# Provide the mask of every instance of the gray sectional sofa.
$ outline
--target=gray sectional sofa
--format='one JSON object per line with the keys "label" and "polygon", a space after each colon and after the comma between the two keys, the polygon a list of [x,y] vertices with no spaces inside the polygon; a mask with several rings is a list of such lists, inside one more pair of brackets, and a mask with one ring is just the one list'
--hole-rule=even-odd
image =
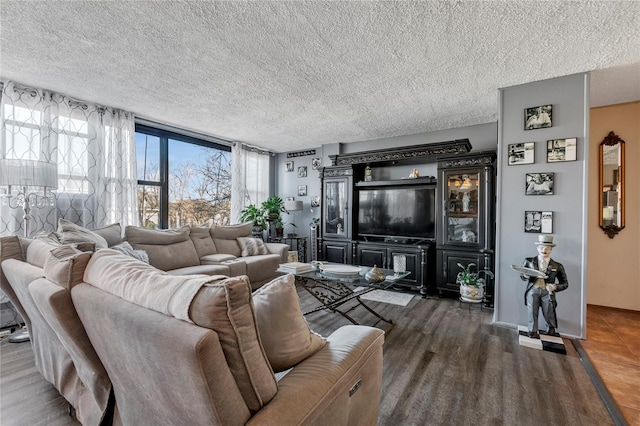
{"label": "gray sectional sofa", "polygon": [[[30,333],[37,367],[45,379],[54,385],[75,410],[75,417],[83,424],[323,424],[376,424],[381,388],[383,331],[369,327],[347,325],[319,343],[302,317],[292,276],[280,276],[274,269],[288,258],[285,244],[257,244],[250,236],[251,224],[216,227],[189,227],[167,231],[155,231],[127,226],[123,236],[119,224],[91,231],[63,222],[58,233],[35,239],[8,237],[0,238],[0,285],[24,318]],[[291,368],[281,374],[282,356],[276,362],[271,354],[281,352],[288,347],[284,364]]]}

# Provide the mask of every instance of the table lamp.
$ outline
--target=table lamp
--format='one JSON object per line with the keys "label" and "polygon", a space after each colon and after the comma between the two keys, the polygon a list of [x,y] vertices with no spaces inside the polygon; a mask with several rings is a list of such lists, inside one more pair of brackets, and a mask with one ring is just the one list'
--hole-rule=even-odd
{"label": "table lamp", "polygon": [[[294,222],[295,222],[295,215],[297,211],[301,211],[303,208],[303,203],[304,202],[300,201],[289,200],[284,202],[284,207],[287,212],[294,212]],[[289,233],[288,236],[291,237],[295,237],[298,235],[293,233]],[[291,223],[294,226],[296,226],[295,223]]]}

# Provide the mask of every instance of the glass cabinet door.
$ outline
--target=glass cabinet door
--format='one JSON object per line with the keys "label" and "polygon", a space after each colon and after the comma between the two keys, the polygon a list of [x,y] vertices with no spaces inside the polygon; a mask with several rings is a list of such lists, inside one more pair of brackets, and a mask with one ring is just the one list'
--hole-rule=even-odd
{"label": "glass cabinet door", "polygon": [[324,234],[338,237],[342,236],[346,237],[348,229],[347,210],[349,204],[348,196],[347,179],[342,179],[338,180],[325,180],[325,189],[324,216],[325,220],[324,227]]}
{"label": "glass cabinet door", "polygon": [[477,244],[480,230],[479,212],[480,204],[480,173],[468,173],[452,172],[446,174],[446,186],[445,190],[446,196],[445,206],[447,231],[446,229],[446,242]]}

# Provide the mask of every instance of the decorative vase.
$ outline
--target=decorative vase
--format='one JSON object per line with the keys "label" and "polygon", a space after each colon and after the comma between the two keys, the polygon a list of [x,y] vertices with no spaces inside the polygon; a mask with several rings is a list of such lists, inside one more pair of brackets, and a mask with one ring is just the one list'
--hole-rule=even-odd
{"label": "decorative vase", "polygon": [[374,267],[364,275],[367,282],[372,283],[379,283],[385,280],[386,278],[383,272],[375,265],[374,266]]}
{"label": "decorative vase", "polygon": [[463,284],[460,284],[460,295],[463,300],[471,302],[482,302],[484,295],[484,285],[476,286],[471,286]]}

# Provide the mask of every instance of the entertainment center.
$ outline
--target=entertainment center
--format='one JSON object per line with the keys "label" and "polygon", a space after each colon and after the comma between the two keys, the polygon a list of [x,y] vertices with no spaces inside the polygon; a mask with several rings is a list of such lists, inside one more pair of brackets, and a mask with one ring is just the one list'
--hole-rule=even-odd
{"label": "entertainment center", "polygon": [[[459,268],[457,264],[475,263],[479,268],[493,270],[494,227],[495,229],[493,190],[495,170],[495,152],[470,153],[471,145],[468,138],[446,142],[330,156],[333,166],[320,168],[322,209],[321,226],[318,249],[320,259],[331,262],[393,269],[393,255],[403,255],[406,260],[406,270],[411,272],[409,276],[397,282],[398,286],[417,291],[424,297],[429,293],[460,290],[455,280]],[[380,176],[389,176],[388,169],[412,165],[437,168],[438,180],[434,176],[370,179],[372,166]],[[485,304],[492,304],[492,290],[488,288]]]}

